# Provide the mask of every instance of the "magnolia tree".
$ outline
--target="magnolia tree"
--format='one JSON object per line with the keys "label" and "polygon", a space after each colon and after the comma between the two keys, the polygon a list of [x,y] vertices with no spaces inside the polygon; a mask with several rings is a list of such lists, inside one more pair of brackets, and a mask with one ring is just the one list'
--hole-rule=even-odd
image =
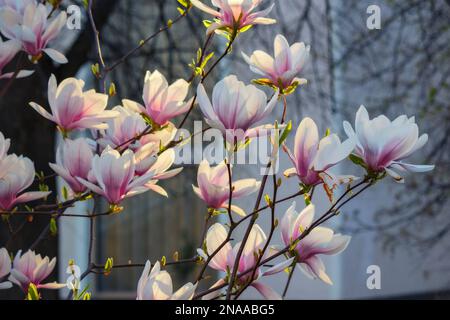
{"label": "magnolia tree", "polygon": [[[98,61],[91,69],[102,86],[101,92],[85,87],[84,80],[73,78],[57,79],[52,75],[48,80],[48,103],[42,106],[30,101],[30,106],[47,121],[52,121],[62,137],[54,162],[49,164],[50,175],[36,174],[32,160],[9,152],[11,141],[0,132],[0,213],[6,222],[13,215],[42,215],[51,217],[49,226],[43,233],[51,232],[60,217],[82,217],[91,221],[121,213],[124,199],[150,191],[171,197],[158,183],[165,179],[176,179],[183,169],[176,161],[176,153],[195,136],[212,132],[222,138],[221,150],[224,158],[213,161],[205,156],[198,166],[197,181],[192,190],[205,204],[206,217],[199,249],[186,259],[148,261],[139,265],[143,268],[135,296],[140,300],[193,299],[237,299],[251,286],[267,299],[279,299],[285,296],[297,267],[311,277],[332,285],[321,256],[341,253],[350,242],[350,236],[338,234],[323,224],[338,214],[344,205],[387,176],[403,183],[405,171],[424,172],[434,169],[434,165],[415,165],[403,161],[427,143],[428,135],[421,135],[413,117],[402,115],[392,120],[381,114],[371,119],[364,105],[357,111],[353,125],[346,121],[342,125],[347,137],[342,141],[337,134],[328,132],[322,137],[313,119],[305,118],[298,124],[293,145],[287,145],[287,138],[295,124],[289,119],[289,108],[286,97],[308,81],[300,76],[311,49],[303,43],[289,44],[283,35],[275,36],[273,54],[258,50],[241,56],[255,75],[254,84],[246,84],[231,74],[214,85],[211,93],[204,85],[212,71],[230,52],[239,35],[257,25],[270,25],[277,22],[269,17],[273,4],[260,9],[262,0],[211,0],[212,6],[198,0],[179,0],[179,16],[150,36],[118,61],[107,64],[103,58],[97,29],[92,14],[92,1],[85,1],[85,8],[96,42]],[[204,23],[207,28],[204,43],[191,67],[192,75],[169,84],[162,70],[146,71],[141,102],[123,98],[121,105],[108,109],[108,98],[115,93],[115,85],[106,87],[109,72],[125,61],[149,41],[188,15],[191,10],[200,10],[213,17]],[[28,76],[34,71],[10,68],[9,64],[20,51],[25,52],[33,63],[40,63],[45,54],[58,63],[70,63],[62,54],[49,46],[66,24],[67,16],[59,7],[61,1],[0,0],[0,72],[2,95],[6,95],[11,81]],[[56,258],[44,257],[28,248],[15,252],[0,248],[0,289],[7,290],[14,285],[19,286],[27,299],[40,299],[40,290],[64,288],[67,284],[45,282],[56,266]],[[260,165],[262,176],[236,180],[232,169],[238,153],[249,148],[252,141],[267,138],[271,145],[268,161]],[[95,262],[89,249],[88,268],[69,284],[73,299],[88,299],[91,295],[78,284],[89,274],[109,273],[112,269],[128,265],[114,265],[110,258],[104,266]],[[201,266],[195,279],[174,291],[167,267],[180,264],[197,264]],[[186,135],[180,133],[197,105],[203,114],[206,129]],[[110,204],[107,211],[98,211],[98,206],[85,215],[65,212],[77,203],[102,200]],[[288,272],[284,292],[278,292],[260,280],[283,271]],[[332,168],[345,160],[360,168],[360,176],[340,175]],[[209,289],[201,291],[199,284],[205,280],[205,271],[209,268],[220,271],[220,279]],[[322,187],[328,196],[325,200],[328,210],[316,212],[314,190]],[[214,37],[225,37],[229,43],[216,59],[210,47]],[[278,196],[287,178],[298,180],[298,188],[282,199]],[[254,196],[254,208],[250,213],[236,206],[232,201],[245,197],[249,201]],[[48,190],[44,181],[58,176],[66,183],[62,190]],[[293,163],[293,168],[281,168],[285,174],[278,174],[279,154],[285,152]],[[260,215],[269,215],[271,223],[266,231],[257,223]],[[291,204],[286,212],[278,212],[277,205],[286,202]],[[282,118],[276,119],[273,115],[275,108],[282,108]],[[29,191],[34,182],[39,182],[40,191]],[[238,227],[245,229],[241,238],[236,231]],[[282,239],[273,238],[278,228]],[[271,184],[273,193],[265,194]],[[92,227],[89,242],[92,249]],[[56,201],[49,201],[51,192]],[[177,116],[180,124],[175,126]]]}

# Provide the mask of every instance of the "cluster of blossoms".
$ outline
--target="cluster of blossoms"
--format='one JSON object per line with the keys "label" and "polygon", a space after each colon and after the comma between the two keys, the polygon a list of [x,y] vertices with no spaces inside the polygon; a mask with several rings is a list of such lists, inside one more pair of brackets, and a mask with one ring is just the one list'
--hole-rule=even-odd
{"label": "cluster of blossoms", "polygon": [[[130,100],[123,100],[123,106],[117,106],[110,110],[105,110],[108,102],[108,96],[91,90],[83,91],[84,81],[73,78],[64,79],[58,86],[55,76],[51,76],[48,86],[48,98],[51,114],[43,107],[32,102],[29,104],[42,116],[55,123],[65,138],[57,150],[56,163],[51,163],[50,167],[66,182],[74,195],[80,195],[85,192],[91,191],[103,197],[113,206],[119,205],[126,198],[151,190],[166,196],[166,191],[157,185],[158,181],[172,177],[179,173],[183,168],[169,170],[175,159],[174,149],[168,147],[176,135],[176,128],[169,120],[187,110],[183,101],[187,95],[188,85],[184,80],[180,80],[169,86],[162,73],[156,72],[146,74],[143,95],[146,108]],[[94,139],[80,138],[73,140],[68,139],[70,132],[88,129],[93,131]],[[151,131],[143,135],[149,125]]]}
{"label": "cluster of blossoms", "polygon": [[[93,90],[84,91],[84,81],[69,77],[58,84],[53,74],[48,81],[48,109],[31,101],[30,106],[46,119],[55,123],[64,138],[57,150],[55,163],[50,163],[50,168],[69,186],[71,199],[84,200],[95,193],[110,204],[110,212],[118,212],[124,199],[152,190],[164,196],[169,195],[157,182],[176,176],[183,168],[170,169],[174,165],[177,128],[172,121],[176,117],[189,112],[197,101],[207,124],[222,133],[229,156],[249,141],[268,133],[268,129],[279,129],[278,121],[268,119],[280,100],[307,82],[301,75],[309,54],[309,47],[302,43],[289,44],[285,37],[277,35],[274,41],[274,57],[262,51],[243,56],[251,70],[263,78],[256,79],[253,83],[274,88],[271,97],[253,84],[246,85],[234,75],[229,75],[215,85],[210,99],[202,81],[197,87],[196,96],[189,99],[189,83],[181,79],[170,84],[159,71],[146,72],[141,103],[124,98],[120,105],[107,111],[108,96]],[[320,255],[332,255],[343,251],[350,242],[349,236],[334,233],[332,229],[320,226],[314,221],[315,205],[309,204],[298,214],[295,200],[279,222],[284,249],[269,245],[278,222],[273,222],[269,237],[255,221],[260,208],[254,213],[243,240],[232,244],[231,232],[248,217],[246,212],[231,202],[259,191],[260,200],[265,182],[250,178],[233,181],[231,160],[227,158],[215,166],[204,159],[200,164],[193,192],[205,203],[208,214],[205,239],[194,260],[226,274],[210,288],[204,299],[212,299],[235,292],[237,297],[250,285],[268,299],[279,299],[280,295],[262,282],[262,278],[298,267],[310,277],[319,279],[328,284],[332,283]],[[298,177],[301,194],[307,196],[316,186],[323,186],[332,201],[333,192],[340,185],[350,185],[357,177],[350,175],[339,175],[331,171],[333,167],[349,158],[366,169],[363,181],[373,183],[388,174],[401,183],[404,171],[424,172],[434,169],[432,165],[412,165],[402,161],[426,144],[428,137],[420,134],[415,119],[402,115],[391,122],[385,115],[371,119],[363,105],[356,114],[355,129],[346,121],[343,126],[348,138],[342,142],[337,134],[327,132],[322,138],[315,122],[307,117],[298,124],[293,147],[289,148],[285,138],[272,141],[287,153],[294,166],[284,172],[285,177]],[[24,50],[36,61],[44,52],[58,62],[64,62],[62,55],[47,47],[47,43],[56,37],[65,22],[65,14],[61,13],[49,24],[45,6],[33,0],[20,2],[0,0],[0,32],[10,40],[0,43],[0,71],[20,49]],[[24,192],[34,181],[35,171],[33,163],[27,158],[8,153],[10,142],[0,132],[0,212],[11,214],[17,205],[48,196],[49,192]],[[196,0],[191,0],[192,5],[214,16],[207,31],[237,35],[255,24],[270,24],[276,21],[266,17],[272,8],[255,12],[262,0],[212,0],[217,11]],[[59,288],[64,286],[56,283],[42,284],[55,267],[56,259],[43,258],[30,250],[23,255],[19,250],[12,264],[7,249],[0,249],[0,289],[6,289],[17,283],[26,293],[31,283],[37,288]],[[137,287],[137,300],[193,299],[201,276],[193,283],[189,282],[173,293],[172,278],[166,270],[160,270],[165,263],[147,261]],[[209,218],[224,212],[229,214],[228,226],[217,222],[208,228]],[[278,257],[285,258],[265,271],[261,263]],[[69,138],[74,131],[84,131],[92,136],[73,139]],[[232,211],[243,218],[237,222],[233,220]],[[268,207],[275,211],[275,204],[267,198]],[[229,285],[228,292],[221,290]]]}

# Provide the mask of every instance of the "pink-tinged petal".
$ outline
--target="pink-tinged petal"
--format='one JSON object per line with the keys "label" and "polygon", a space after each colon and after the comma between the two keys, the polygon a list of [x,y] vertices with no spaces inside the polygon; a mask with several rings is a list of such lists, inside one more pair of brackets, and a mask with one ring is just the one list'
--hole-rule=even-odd
{"label": "pink-tinged petal", "polygon": [[315,211],[315,206],[312,204],[310,204],[299,213],[296,217],[294,216],[291,224],[290,225],[289,236],[291,241],[296,239],[300,236],[302,232],[308,228],[309,228],[312,223],[314,217]]}
{"label": "pink-tinged petal", "polygon": [[138,103],[134,101],[127,99],[123,99],[122,102],[123,107],[124,107],[129,110],[133,111],[137,113],[145,113],[145,107]]}
{"label": "pink-tinged petal", "polygon": [[276,274],[283,271],[287,268],[291,266],[295,258],[296,257],[293,257],[289,259],[281,262],[270,268],[265,271],[262,275],[263,276],[267,276],[271,275]]}
{"label": "pink-tinged petal", "polygon": [[60,64],[64,64],[68,63],[68,61],[66,57],[63,54],[56,50],[51,48],[47,48],[42,50],[44,52],[54,61]]}
{"label": "pink-tinged petal", "polygon": [[207,202],[207,199],[204,198],[202,193],[200,189],[200,188],[197,187],[193,185],[192,184],[193,190],[199,198],[206,202]]}
{"label": "pink-tinged petal", "polygon": [[249,57],[244,53],[242,51],[242,55],[246,63],[250,65],[250,69],[254,72],[267,77],[271,77],[274,73],[274,69],[273,67],[274,63],[274,59],[269,55],[265,51],[257,50]]}
{"label": "pink-tinged petal", "polygon": [[16,269],[12,269],[9,277],[8,280],[13,283],[17,285],[22,288],[23,288],[27,287],[30,282],[30,279],[25,275],[23,273]]}
{"label": "pink-tinged petal", "polygon": [[319,137],[317,125],[315,123],[312,119],[307,117],[302,120],[296,132],[294,144],[294,158],[296,162],[295,164],[299,175],[302,176],[306,176],[311,165],[316,155],[318,147],[319,141]]}
{"label": "pink-tinged petal", "polygon": [[295,240],[292,237],[291,231],[291,227],[293,223],[294,217],[298,214],[296,211],[296,203],[295,200],[289,208],[288,208],[283,217],[280,224],[281,234],[283,242],[286,246],[291,244],[291,240]]}
{"label": "pink-tinged petal", "polygon": [[348,139],[342,143],[339,138],[336,134],[331,134],[321,139],[319,144],[319,148],[313,163],[314,169],[317,171],[321,171],[325,170],[347,158],[352,151],[355,147],[355,139]]}
{"label": "pink-tinged petal", "polygon": [[23,194],[18,197],[17,198],[15,202],[16,204],[20,203],[24,203],[32,201],[46,197],[51,194],[51,190],[50,192],[28,192]]}
{"label": "pink-tinged petal", "polygon": [[316,253],[316,250],[320,250],[320,248],[330,242],[333,238],[334,233],[332,229],[324,227],[318,226],[312,230],[306,237],[299,242],[298,246],[302,252],[300,254],[302,258],[308,257]]}
{"label": "pink-tinged petal", "polygon": [[275,68],[277,74],[282,74],[291,68],[292,64],[291,59],[291,54],[290,47],[285,37],[281,35],[277,35],[274,40]]}
{"label": "pink-tinged petal", "polygon": [[296,176],[297,174],[296,168],[295,167],[291,167],[293,168],[286,169],[283,173],[284,176],[288,178],[293,177],[291,176]]}
{"label": "pink-tinged petal", "polygon": [[310,48],[310,46],[306,46],[303,42],[299,43],[294,43],[290,48],[291,53],[292,63],[293,70],[297,73],[301,71],[307,60],[309,56]]}
{"label": "pink-tinged petal", "polygon": [[427,172],[435,169],[435,165],[419,165],[409,164],[401,162],[393,162],[393,166],[397,167],[397,166],[402,168],[405,170],[413,172]]}
{"label": "pink-tinged petal", "polygon": [[21,20],[20,14],[11,8],[7,7],[4,7],[0,9],[0,31],[6,38],[10,39],[14,39],[16,38],[16,34],[14,31],[14,27],[20,24]]}
{"label": "pink-tinged petal", "polygon": [[189,88],[189,84],[186,80],[182,79],[179,79],[176,81],[168,87],[168,95],[167,99],[170,101],[183,101],[186,97],[188,93]]}
{"label": "pink-tinged petal", "polygon": [[238,198],[246,196],[251,194],[259,190],[261,183],[260,181],[256,181],[256,179],[242,179],[234,182],[233,183],[234,188],[233,193],[233,198]]}
{"label": "pink-tinged petal", "polygon": [[390,175],[393,178],[395,182],[400,183],[404,183],[404,178],[399,174],[395,171],[389,168],[385,168],[386,173]]}
{"label": "pink-tinged petal", "polygon": [[45,275],[46,275],[49,262],[49,261],[48,257],[45,257],[37,266],[33,271],[32,273],[32,277],[33,281],[40,282],[40,281],[45,279]]}
{"label": "pink-tinged petal", "polygon": [[37,288],[40,289],[61,289],[67,287],[67,284],[63,283],[52,282],[52,283],[41,284],[37,285]]}
{"label": "pink-tinged petal", "polygon": [[153,173],[154,175],[162,173],[166,171],[171,167],[175,160],[175,153],[174,149],[168,149],[158,156],[157,160],[156,161],[152,166],[150,169]]}
{"label": "pink-tinged petal", "polygon": [[347,247],[351,239],[351,237],[346,235],[336,234],[328,244],[322,248],[319,248],[318,251],[320,254],[333,255],[337,254],[345,250]]}
{"label": "pink-tinged petal", "polygon": [[305,270],[310,273],[310,275],[316,278],[316,277],[323,281],[323,282],[327,284],[332,285],[333,283],[329,276],[327,275],[325,271],[325,267],[321,259],[317,256],[313,256],[308,259],[305,263],[308,268]]}
{"label": "pink-tinged petal", "polygon": [[259,281],[256,281],[251,284],[266,300],[282,300],[282,297],[274,290],[268,286]]}
{"label": "pink-tinged petal", "polygon": [[43,41],[47,42],[52,40],[56,38],[66,23],[67,17],[67,15],[65,11],[61,11],[57,17],[48,25],[45,31],[42,36]]}
{"label": "pink-tinged petal", "polygon": [[170,299],[171,300],[191,300],[193,297],[198,284],[196,283],[195,285],[189,282],[189,283],[186,284],[174,293]]}
{"label": "pink-tinged petal", "polygon": [[53,116],[44,109],[44,108],[37,104],[33,102],[31,102],[28,104],[42,116],[47,119],[51,121],[55,121],[54,120]]}
{"label": "pink-tinged petal", "polygon": [[267,239],[267,238],[264,232],[259,225],[255,224],[252,228],[246,243],[245,244],[244,248],[243,253],[244,256],[251,257],[252,261],[254,258],[254,253],[257,253],[260,248],[261,250],[263,246],[264,246]]}
{"label": "pink-tinged petal", "polygon": [[418,139],[416,143],[412,149],[408,152],[402,155],[402,159],[407,157],[416,151],[422,148],[428,141],[428,135],[426,134],[422,134]]}
{"label": "pink-tinged petal", "polygon": [[242,217],[245,217],[246,216],[246,212],[241,208],[235,205],[231,205],[230,208],[231,206],[231,211],[237,214]]}
{"label": "pink-tinged petal", "polygon": [[206,93],[204,86],[200,83],[197,89],[197,99],[199,103],[201,109],[205,117],[211,120],[213,120],[217,119],[217,117],[214,112],[213,108],[209,99]]}
{"label": "pink-tinged petal", "polygon": [[179,168],[173,169],[162,173],[160,174],[156,174],[153,178],[153,179],[158,180],[162,180],[171,178],[179,174],[183,169],[183,167],[181,167]]}
{"label": "pink-tinged petal", "polygon": [[78,181],[73,177],[70,174],[66,169],[62,167],[52,163],[49,163],[49,167],[59,176],[63,179],[70,184],[78,183]]}
{"label": "pink-tinged petal", "polygon": [[154,283],[152,287],[153,295],[153,300],[169,300],[172,295],[173,290],[171,277],[167,271],[160,271],[159,273],[154,276]]}
{"label": "pink-tinged petal", "polygon": [[192,5],[193,5],[199,9],[207,13],[217,17],[220,17],[220,12],[217,11],[206,5],[200,1],[198,0],[191,0]]}
{"label": "pink-tinged petal", "polygon": [[[218,223],[214,223],[209,229],[206,236],[206,244],[208,255],[212,255],[227,238],[227,231],[224,226]],[[222,271],[226,271],[227,265],[227,258],[229,253],[232,249],[230,243],[226,243],[212,259],[209,265],[211,268]]]}
{"label": "pink-tinged petal", "polygon": [[143,271],[140,278],[138,282],[137,291],[137,300],[145,300],[143,299],[144,293],[144,289],[148,279],[151,267],[151,262],[148,260],[147,260]]}
{"label": "pink-tinged petal", "polygon": [[151,190],[163,196],[168,198],[168,194],[166,190],[160,186],[155,184],[146,184],[145,186],[150,190]]}
{"label": "pink-tinged petal", "polygon": [[34,72],[34,70],[22,70],[20,71],[19,71],[16,77],[19,78],[24,78],[29,76],[33,74]]}
{"label": "pink-tinged petal", "polygon": [[78,177],[76,179],[82,184],[95,193],[96,193],[103,196],[105,195],[104,191],[98,186],[82,178]]}

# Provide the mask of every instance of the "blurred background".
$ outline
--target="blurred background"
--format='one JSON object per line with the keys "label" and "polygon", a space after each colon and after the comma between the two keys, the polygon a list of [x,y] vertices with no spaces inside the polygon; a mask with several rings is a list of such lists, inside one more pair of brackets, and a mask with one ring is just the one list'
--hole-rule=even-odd
{"label": "blurred background", "polygon": [[[275,0],[275,6],[270,16],[277,19],[277,25],[255,27],[238,37],[229,56],[206,82],[209,91],[216,81],[229,74],[236,74],[241,80],[250,81],[254,76],[242,59],[241,50],[247,54],[259,49],[272,52],[274,35],[281,33],[292,43],[302,41],[311,46],[311,56],[302,76],[309,80],[307,84],[288,97],[288,116],[296,127],[304,116],[313,117],[322,132],[329,128],[343,136],[342,120],[346,119],[353,123],[356,110],[364,103],[372,117],[384,112],[391,118],[400,114],[415,115],[421,131],[430,135],[429,143],[413,160],[417,163],[436,164],[433,173],[407,176],[405,185],[399,185],[386,178],[372,190],[345,207],[341,215],[328,225],[353,238],[345,253],[324,259],[334,285],[330,286],[296,273],[287,296],[292,299],[299,298],[337,299],[342,298],[450,298],[450,292],[450,217],[448,198],[450,191],[449,162],[450,104],[450,0],[389,1],[339,0]],[[169,194],[169,200],[151,192],[131,199],[121,214],[97,220],[94,250],[97,262],[102,264],[112,256],[116,264],[145,262],[171,256],[177,249],[181,258],[191,257],[198,246],[206,209],[192,191],[192,184],[196,184],[196,166],[186,166],[181,174],[163,184]],[[59,81],[72,75],[85,79],[89,88],[99,86],[89,69],[98,60],[92,31],[82,8],[82,30],[66,30],[56,44],[68,56],[69,64],[56,67],[47,58],[39,63],[33,76],[15,81],[6,97],[0,99],[0,131],[13,140],[11,151],[24,154],[34,160],[37,169],[49,174],[48,162],[52,162],[58,138],[53,125],[27,108],[30,100],[46,106],[47,80],[53,72]],[[140,101],[145,71],[159,69],[170,81],[191,76],[189,65],[206,38],[202,12],[193,8],[185,18],[147,44],[110,74],[108,81],[116,84],[117,96],[110,100],[109,107],[119,104],[122,97]],[[106,64],[117,60],[148,36],[178,16],[176,0],[95,0],[93,8],[94,18],[98,27]],[[58,257],[58,279],[65,283],[67,262],[72,258],[82,270],[86,267],[88,247],[88,220],[63,218],[59,220],[58,237],[47,236],[35,249],[40,253]],[[143,268],[116,269],[108,276],[94,275],[86,279],[94,298],[135,298],[136,285]],[[8,222],[21,231],[10,236],[6,222],[0,225],[0,246],[7,244],[11,251],[28,248],[49,222],[41,216],[27,222],[21,217],[14,217]],[[197,271],[195,266],[170,268],[176,287],[193,279]],[[381,29],[369,30],[366,23],[371,14],[366,11],[371,4],[380,7]],[[381,273],[381,288],[371,290],[367,287],[368,269],[377,265]],[[251,166],[237,167],[236,177],[258,176],[259,169]],[[286,273],[268,279],[268,283],[280,292],[285,285]],[[210,48],[218,56],[226,46],[226,40],[216,35]],[[297,181],[285,181],[280,196],[292,194]],[[0,298],[21,298],[20,291],[0,291]],[[67,292],[44,292],[44,298],[66,297]],[[362,175],[357,169],[343,164],[340,172]],[[82,7],[81,2],[62,0],[62,10],[73,3]],[[292,165],[283,155],[281,162],[282,171]],[[257,293],[249,289],[244,298],[260,298]],[[278,207],[278,217],[282,216],[289,203]],[[237,204],[250,211],[250,205],[244,200]],[[318,194],[316,201],[327,204],[324,195]],[[261,215],[260,224],[268,226],[267,216]],[[71,209],[75,212],[89,209],[83,205]],[[211,272],[209,285],[220,275]],[[197,111],[188,123],[202,117]],[[278,233],[273,240],[274,245],[280,241]],[[319,212],[327,207],[319,205]]]}

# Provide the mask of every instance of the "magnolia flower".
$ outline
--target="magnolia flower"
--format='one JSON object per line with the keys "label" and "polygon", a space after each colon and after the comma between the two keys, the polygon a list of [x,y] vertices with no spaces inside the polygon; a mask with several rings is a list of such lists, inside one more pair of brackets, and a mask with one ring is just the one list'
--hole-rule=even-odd
{"label": "magnolia flower", "polygon": [[148,260],[138,283],[137,292],[137,300],[191,300],[194,295],[197,285],[197,284],[188,283],[183,286],[174,293],[173,292],[172,280],[170,275],[166,270],[161,270],[159,260],[151,269],[151,264]]}
{"label": "magnolia flower", "polygon": [[12,287],[12,286],[11,282],[7,281],[3,282],[1,281],[10,273],[11,269],[11,260],[9,255],[6,249],[1,247],[0,252],[0,290],[3,289],[8,289]]}
{"label": "magnolia flower", "polygon": [[206,5],[198,0],[191,0],[192,4],[201,10],[215,17],[214,22],[207,28],[207,34],[223,29],[231,33],[234,31],[244,31],[253,25],[260,24],[267,25],[276,23],[275,19],[266,18],[272,9],[274,4],[262,11],[254,11],[259,4],[263,1],[261,0],[211,0],[212,4],[219,10],[216,10]]}
{"label": "magnolia flower", "polygon": [[252,85],[247,86],[242,82],[238,80],[236,76],[230,75],[217,83],[213,90],[213,98],[211,103],[206,93],[204,86],[200,84],[197,91],[199,104],[208,124],[212,127],[220,130],[225,136],[230,143],[234,143],[236,138],[238,143],[246,138],[257,136],[262,130],[263,126],[257,127],[253,127],[256,123],[260,121],[270,114],[277,103],[278,93],[274,94],[269,103],[267,103],[267,97],[265,93]]}
{"label": "magnolia flower", "polygon": [[37,112],[47,119],[56,123],[61,131],[65,132],[78,129],[90,128],[101,129],[105,129],[109,126],[104,122],[117,116],[118,112],[110,110],[106,111],[105,110],[107,104],[108,96],[104,94],[97,93],[93,90],[83,92],[84,81],[73,78],[68,78],[64,80],[57,86],[56,78],[53,74],[49,79],[48,88],[48,99],[52,114],[48,113],[44,108],[34,102],[30,102],[30,106],[34,108]]}
{"label": "magnolia flower", "polygon": [[319,256],[320,254],[331,255],[337,254],[344,251],[352,237],[339,234],[334,234],[333,230],[325,227],[314,227],[309,234],[299,241],[295,242],[301,234],[311,226],[315,212],[315,206],[310,204],[298,214],[295,209],[297,203],[293,202],[292,206],[287,210],[280,223],[282,238],[283,243],[287,246],[295,245],[294,249],[289,253],[296,257],[296,261],[307,276],[314,278],[318,278],[328,284],[332,284],[331,280],[325,271],[325,267]]}
{"label": "magnolia flower", "polygon": [[285,37],[281,35],[276,35],[274,42],[274,55],[273,57],[261,50],[254,51],[250,57],[243,53],[244,60],[249,64],[252,71],[264,77],[263,79],[258,79],[257,82],[263,84],[267,84],[280,89],[281,92],[288,92],[298,86],[307,82],[307,80],[302,78],[297,77],[302,70],[306,61],[309,56],[310,47],[298,42],[290,46]]}
{"label": "magnolia flower", "polygon": [[[251,230],[241,255],[238,266],[238,274],[253,268],[257,262],[259,251],[263,249],[266,243],[267,238],[263,230],[255,223]],[[219,271],[228,272],[233,269],[238,251],[242,242],[237,243],[233,248],[230,242],[227,242],[213,257],[208,265],[214,269]],[[211,256],[223,243],[227,238],[227,229],[219,223],[214,223],[209,229],[206,236],[205,242],[208,256]],[[256,289],[267,299],[280,299],[279,295],[274,291],[259,281],[260,271],[257,267],[255,275],[255,279],[252,279],[252,286]],[[237,282],[238,285],[246,281],[250,281],[251,271],[248,274],[241,276]],[[279,265],[272,268],[272,272],[262,274],[267,275],[276,273],[281,271],[285,268],[279,268]],[[206,254],[199,249],[200,254],[206,258]],[[285,261],[281,264],[285,267]]]}
{"label": "magnolia flower", "polygon": [[24,292],[28,292],[28,288],[30,284],[34,284],[39,289],[57,289],[65,287],[67,284],[60,284],[55,282],[43,284],[42,282],[51,274],[56,264],[56,257],[51,260],[47,256],[42,258],[40,254],[36,255],[34,251],[29,250],[24,254],[22,256],[20,249],[14,258],[13,265],[9,279],[11,282],[21,287]]}
{"label": "magnolia flower", "polygon": [[38,61],[44,52],[57,63],[66,63],[68,62],[65,56],[57,50],[51,48],[47,48],[48,43],[57,37],[66,23],[67,17],[66,13],[62,10],[54,20],[49,23],[47,19],[49,15],[44,4],[38,3],[30,0],[23,10],[19,7],[5,6],[0,9],[0,32],[6,37],[10,39],[15,39],[21,41],[23,50],[29,54],[33,62]]}
{"label": "magnolia flower", "polygon": [[[214,167],[211,168],[207,160],[203,160],[199,166],[197,177],[198,188],[193,185],[194,192],[206,203],[208,207],[213,209],[228,208],[228,206],[230,191],[229,186],[230,186],[227,166],[224,161]],[[259,189],[261,182],[254,179],[243,179],[233,182],[232,183],[233,189],[232,196],[233,200],[249,195]],[[236,206],[232,205],[232,210],[241,215],[244,215],[243,210]]]}
{"label": "magnolia flower", "polygon": [[91,165],[93,157],[93,152],[87,141],[82,138],[74,140],[65,139],[58,148],[56,155],[56,164],[50,163],[49,165],[60,177],[66,181],[70,188],[75,193],[81,193],[86,191],[86,186],[81,183],[77,180],[77,177],[88,179],[88,175],[91,169]]}
{"label": "magnolia flower", "polygon": [[154,177],[154,172],[149,172],[139,177],[135,177],[135,163],[134,154],[131,150],[127,150],[122,154],[108,146],[100,155],[95,155],[92,161],[92,170],[90,174],[90,181],[77,176],[78,181],[94,192],[106,198],[111,205],[117,205],[124,199],[144,192],[150,189],[144,186]]}
{"label": "magnolia flower", "polygon": [[322,183],[325,176],[332,176],[326,171],[330,168],[348,157],[354,148],[355,144],[355,140],[350,138],[342,143],[336,134],[331,134],[319,140],[319,135],[317,126],[313,120],[307,117],[302,120],[297,130],[294,145],[294,153],[293,155],[287,147],[284,147],[295,167],[286,170],[284,174],[289,177],[296,174],[305,185],[312,186]]}
{"label": "magnolia flower", "polygon": [[120,150],[124,150],[129,147],[133,149],[132,140],[142,134],[145,130],[147,126],[144,120],[140,114],[121,106],[118,106],[112,109],[117,112],[118,116],[108,121],[108,127],[105,131],[102,138],[98,139],[98,143],[103,147],[109,146],[113,148],[118,148],[120,145]]}
{"label": "magnolia flower", "polygon": [[145,82],[142,96],[145,106],[145,107],[138,103],[127,99],[122,100],[124,107],[146,115],[155,123],[160,126],[166,125],[168,121],[173,118],[188,111],[192,103],[192,98],[187,102],[184,101],[188,93],[189,83],[181,78],[169,86],[167,81],[165,78],[159,71],[156,70],[152,73],[147,71],[145,78]]}
{"label": "magnolia flower", "polygon": [[3,159],[0,164],[0,168],[5,170],[4,172],[0,172],[0,210],[4,210],[7,211],[11,209],[16,205],[20,203],[24,203],[48,196],[51,192],[29,192],[21,193],[33,183],[35,175],[35,170],[33,162],[29,159],[22,156],[18,157],[14,154],[12,154]]}
{"label": "magnolia flower", "polygon": [[405,115],[401,115],[391,122],[386,116],[381,115],[371,120],[365,107],[361,106],[356,114],[355,131],[347,121],[344,122],[344,130],[349,137],[356,140],[355,154],[363,160],[368,169],[374,172],[381,172],[385,171],[397,181],[403,183],[403,176],[398,171],[426,172],[434,169],[434,165],[415,165],[402,162],[407,157],[424,146],[428,140],[428,134],[422,134],[419,138],[419,130],[414,117],[409,118]]}
{"label": "magnolia flower", "polygon": [[[10,62],[21,49],[21,44],[19,41],[15,40],[2,41],[0,36],[0,79],[11,78],[14,74],[14,72],[2,73],[3,68]],[[22,70],[17,73],[16,78],[22,78],[30,75],[35,71]]]}

